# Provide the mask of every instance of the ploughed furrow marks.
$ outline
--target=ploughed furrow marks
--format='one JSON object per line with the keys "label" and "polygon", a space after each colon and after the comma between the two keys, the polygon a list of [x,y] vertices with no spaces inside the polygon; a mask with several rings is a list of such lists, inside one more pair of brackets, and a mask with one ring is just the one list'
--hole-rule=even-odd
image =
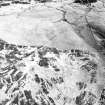
{"label": "ploughed furrow marks", "polygon": [[[0,101],[0,102],[5,103],[4,105],[7,103],[10,103],[10,105],[63,105],[67,103],[70,104],[71,100],[72,102],[75,96],[75,100],[76,105],[95,105],[97,98],[96,94],[93,91],[93,87],[90,91],[88,87],[92,86],[97,83],[97,73],[98,67],[97,62],[97,58],[96,54],[91,54],[90,52],[77,49],[65,50],[62,51],[55,48],[51,48],[44,46],[26,46],[9,44],[2,41],[1,41],[0,45],[4,45],[0,51],[0,92],[6,87],[5,91],[4,89],[4,94],[6,94],[6,96],[4,100]],[[83,76],[81,72],[85,72],[88,77],[89,77],[88,82],[82,79],[78,79]],[[77,91],[81,94],[74,96],[72,94],[74,90],[75,95]]]}
{"label": "ploughed furrow marks", "polygon": [[54,99],[49,96],[47,98],[40,90],[36,95],[34,99],[32,96],[32,92],[29,90],[25,90],[21,93],[20,93],[13,97],[13,100],[11,101],[11,105],[15,105],[13,104],[18,105],[56,105],[54,101]]}

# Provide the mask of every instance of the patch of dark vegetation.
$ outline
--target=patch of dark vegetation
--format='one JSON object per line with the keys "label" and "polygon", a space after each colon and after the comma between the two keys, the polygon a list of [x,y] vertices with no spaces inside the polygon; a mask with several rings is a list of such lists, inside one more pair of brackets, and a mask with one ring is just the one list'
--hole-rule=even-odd
{"label": "patch of dark vegetation", "polygon": [[9,71],[11,71],[13,69],[13,65],[9,65],[3,68],[0,69],[3,71],[5,72],[0,73],[0,76],[7,75]]}
{"label": "patch of dark vegetation", "polygon": [[74,53],[76,51],[73,49],[71,49],[71,53]]}
{"label": "patch of dark vegetation", "polygon": [[4,85],[4,84],[0,82],[0,89],[2,89]]}
{"label": "patch of dark vegetation", "polygon": [[49,52],[53,53],[57,55],[59,55],[59,52],[61,52],[57,49],[52,47],[52,48],[40,46],[41,47],[37,47],[38,49],[39,57],[41,58]]}
{"label": "patch of dark vegetation", "polygon": [[82,93],[78,96],[77,96],[75,101],[76,105],[94,105],[96,103],[96,99],[97,99],[96,95],[95,95],[89,91],[85,91]]}
{"label": "patch of dark vegetation", "polygon": [[17,46],[13,44],[5,44],[5,49],[8,50],[18,51]]}
{"label": "patch of dark vegetation", "polygon": [[46,81],[48,86],[51,87],[54,85],[49,81],[48,80]]}
{"label": "patch of dark vegetation", "polygon": [[103,40],[100,42],[101,48],[102,46],[104,50],[105,48],[105,40]]}
{"label": "patch of dark vegetation", "polygon": [[97,81],[97,76],[96,78],[97,72],[95,71],[90,74],[91,78],[90,79],[90,83],[96,83]]}
{"label": "patch of dark vegetation", "polygon": [[37,0],[41,3],[44,3],[48,1],[46,0]]}
{"label": "patch of dark vegetation", "polygon": [[86,97],[86,105],[95,105],[96,103],[97,98],[96,95],[92,94],[94,93],[88,92],[87,96]]}
{"label": "patch of dark vegetation", "polygon": [[30,90],[28,91],[29,90],[24,90],[25,95],[27,100],[32,99],[31,91]]}
{"label": "patch of dark vegetation", "polygon": [[71,55],[75,55],[77,57],[83,57],[83,51],[82,51],[78,49],[71,49]]}
{"label": "patch of dark vegetation", "polygon": [[49,101],[53,104],[51,105],[56,105],[54,101],[51,97],[48,96]]}
{"label": "patch of dark vegetation", "polygon": [[15,4],[20,4],[21,1],[17,0],[14,0],[10,3]]}
{"label": "patch of dark vegetation", "polygon": [[4,49],[4,44],[0,44],[0,51]]}
{"label": "patch of dark vegetation", "polygon": [[102,89],[99,101],[100,105],[105,105],[105,89]]}
{"label": "patch of dark vegetation", "polygon": [[12,77],[13,81],[17,81],[23,76],[23,72],[21,71],[19,72],[14,76]]}
{"label": "patch of dark vegetation", "polygon": [[57,72],[61,70],[57,68],[53,69]]}
{"label": "patch of dark vegetation", "polygon": [[33,51],[29,53],[25,53],[24,56],[25,57],[27,57],[36,52]]}
{"label": "patch of dark vegetation", "polygon": [[86,93],[86,91],[85,91],[82,93],[78,96],[77,96],[75,101],[76,105],[84,105],[84,100]]}
{"label": "patch of dark vegetation", "polygon": [[23,98],[20,102],[20,105],[25,105]]}
{"label": "patch of dark vegetation", "polygon": [[28,2],[20,2],[20,4],[31,4]]}
{"label": "patch of dark vegetation", "polygon": [[5,40],[0,39],[0,51],[4,49],[5,44],[7,44],[7,42],[3,41]]}
{"label": "patch of dark vegetation", "polygon": [[28,99],[30,100],[24,99],[20,99],[20,100],[19,104],[16,105],[40,105],[33,99]]}
{"label": "patch of dark vegetation", "polygon": [[51,51],[51,48],[41,46],[36,48],[38,48],[38,53],[40,58],[42,58],[45,54],[46,56],[46,53]]}
{"label": "patch of dark vegetation", "polygon": [[38,75],[39,74],[35,74],[35,81],[38,83],[42,82],[41,81]]}
{"label": "patch of dark vegetation", "polygon": [[58,67],[54,65],[53,67],[56,72],[59,72],[60,70]]}
{"label": "patch of dark vegetation", "polygon": [[36,102],[34,102],[34,105],[40,105]]}
{"label": "patch of dark vegetation", "polygon": [[83,56],[83,52],[80,50],[76,49],[75,51],[76,57],[82,57]]}
{"label": "patch of dark vegetation", "polygon": [[16,91],[19,90],[19,87],[15,87],[13,90],[14,93]]}
{"label": "patch of dark vegetation", "polygon": [[9,6],[11,4],[9,3],[1,3],[0,6]]}
{"label": "patch of dark vegetation", "polygon": [[21,60],[23,59],[16,56],[14,51],[10,52],[9,54],[5,54],[6,60],[11,63],[15,63],[20,60]]}
{"label": "patch of dark vegetation", "polygon": [[18,95],[17,95],[12,102],[12,104],[18,105],[19,98]]}
{"label": "patch of dark vegetation", "polygon": [[7,94],[9,90],[13,84],[12,82],[11,84],[7,84],[7,89],[6,87],[5,93]]}
{"label": "patch of dark vegetation", "polygon": [[86,88],[86,84],[83,82],[77,82],[76,84],[79,89],[79,90],[84,89]]}
{"label": "patch of dark vegetation", "polygon": [[51,80],[54,84],[60,84],[64,82],[64,81],[63,77],[58,77],[56,78],[52,77]]}
{"label": "patch of dark vegetation", "polygon": [[47,88],[46,83],[43,81],[41,84],[42,91],[46,94],[50,93],[49,92]]}
{"label": "patch of dark vegetation", "polygon": [[85,61],[89,61],[90,59],[85,57],[85,58],[80,59],[80,60]]}
{"label": "patch of dark vegetation", "polygon": [[46,101],[42,96],[40,102],[42,103],[39,105],[47,105],[47,102]]}
{"label": "patch of dark vegetation", "polygon": [[97,2],[97,0],[75,0],[74,3],[86,4],[93,3]]}
{"label": "patch of dark vegetation", "polygon": [[51,2],[53,0],[35,0],[38,1],[40,3]]}
{"label": "patch of dark vegetation", "polygon": [[50,93],[49,92],[49,89],[52,88],[52,83],[48,80],[43,80],[43,78],[40,78],[40,83],[42,92],[46,94]]}
{"label": "patch of dark vegetation", "polygon": [[59,50],[55,48],[51,48],[51,51],[55,54],[59,54]]}
{"label": "patch of dark vegetation", "polygon": [[14,65],[12,68],[12,71],[10,75],[13,76],[18,70]]}
{"label": "patch of dark vegetation", "polygon": [[23,46],[22,45],[18,45],[18,48],[23,48]]}
{"label": "patch of dark vegetation", "polygon": [[44,67],[48,67],[49,66],[48,59],[49,58],[41,58],[39,62],[39,66]]}
{"label": "patch of dark vegetation", "polygon": [[11,83],[11,81],[10,77],[7,77],[6,79],[7,83]]}
{"label": "patch of dark vegetation", "polygon": [[6,99],[4,100],[0,103],[0,105],[6,105],[9,101],[10,100]]}
{"label": "patch of dark vegetation", "polygon": [[27,48],[27,46],[23,45],[17,45],[18,48]]}
{"label": "patch of dark vegetation", "polygon": [[64,81],[63,77],[59,77],[58,80],[59,85],[60,84],[64,82]]}

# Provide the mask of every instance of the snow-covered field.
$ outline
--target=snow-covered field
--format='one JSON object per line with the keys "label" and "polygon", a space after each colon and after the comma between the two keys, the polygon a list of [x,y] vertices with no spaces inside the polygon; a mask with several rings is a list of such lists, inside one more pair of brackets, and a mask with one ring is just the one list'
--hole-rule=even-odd
{"label": "snow-covered field", "polygon": [[[74,18],[78,18],[80,17],[78,13],[75,14],[76,10],[73,6],[69,6],[67,2],[61,3],[63,2],[56,3],[47,3],[46,4],[40,3],[34,4],[34,6],[30,5],[32,4],[24,5],[10,5],[12,6],[8,7],[9,6],[1,8],[0,12],[1,13],[0,20],[0,37],[10,43],[19,44],[38,45],[44,45],[53,46],[57,47],[61,49],[68,49],[72,47],[84,49],[92,49],[87,47],[89,47],[87,43],[91,43],[91,45],[94,43],[93,40],[89,40],[85,39],[89,42],[86,43],[74,30],[73,25],[68,23],[65,21],[63,21],[64,15],[62,6],[64,6],[64,10],[67,12],[65,16],[66,19],[67,17],[68,22],[73,23],[74,25],[76,19]],[[84,13],[84,10],[80,10],[81,15],[85,14]],[[61,9],[61,10],[58,9],[62,8]],[[77,16],[74,15],[78,14],[77,15]],[[74,13],[72,12],[75,11]],[[78,26],[77,24],[76,26]],[[75,42],[77,43],[74,43]]]}

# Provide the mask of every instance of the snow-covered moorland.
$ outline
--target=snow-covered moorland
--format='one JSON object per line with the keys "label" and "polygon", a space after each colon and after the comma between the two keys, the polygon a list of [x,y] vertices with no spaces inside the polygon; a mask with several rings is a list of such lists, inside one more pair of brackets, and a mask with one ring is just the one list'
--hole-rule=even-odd
{"label": "snow-covered moorland", "polygon": [[0,40],[0,105],[105,105],[105,96],[104,92],[105,84],[105,68],[104,64],[105,56],[105,15],[104,0],[69,0],[47,1],[41,0],[43,1],[9,1],[10,5],[6,4],[7,1],[2,1],[0,4],[0,38],[3,40]]}

